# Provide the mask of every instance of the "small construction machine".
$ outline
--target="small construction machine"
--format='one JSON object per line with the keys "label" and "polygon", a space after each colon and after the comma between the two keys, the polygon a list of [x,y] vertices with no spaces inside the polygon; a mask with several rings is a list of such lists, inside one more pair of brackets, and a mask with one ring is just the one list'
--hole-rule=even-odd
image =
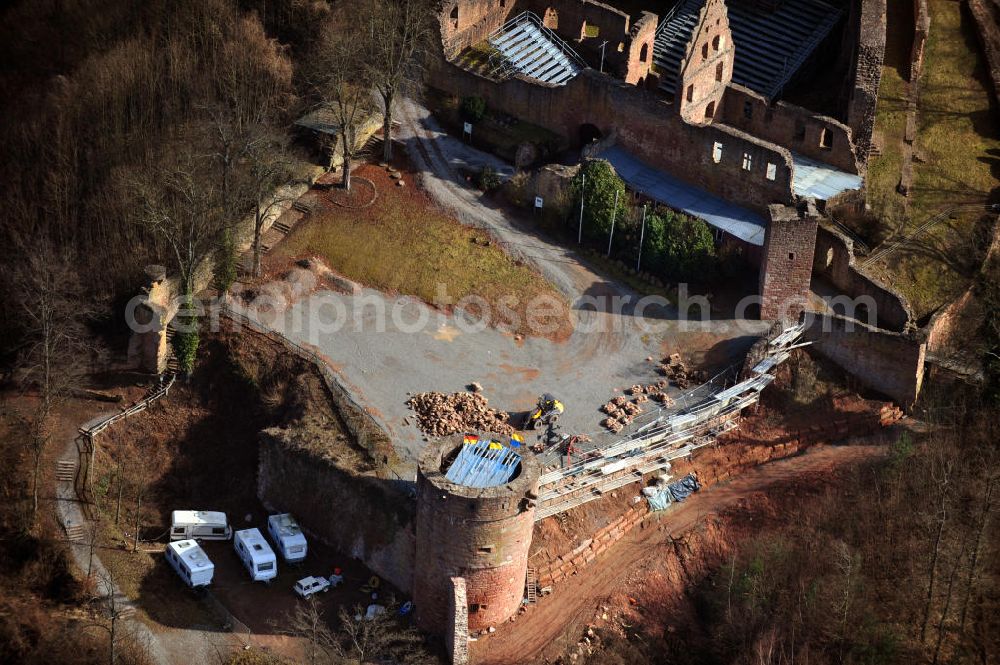
{"label": "small construction machine", "polygon": [[538,429],[539,425],[553,426],[564,411],[564,405],[548,392],[539,396],[536,409],[528,413],[523,429],[530,430]]}

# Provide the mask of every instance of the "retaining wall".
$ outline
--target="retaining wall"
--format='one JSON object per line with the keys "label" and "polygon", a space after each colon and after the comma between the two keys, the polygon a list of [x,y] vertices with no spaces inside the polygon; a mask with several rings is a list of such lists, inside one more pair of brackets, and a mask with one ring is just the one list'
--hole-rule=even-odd
{"label": "retaining wall", "polygon": [[804,334],[804,340],[815,342],[810,348],[820,355],[833,361],[871,389],[887,396],[908,410],[913,405],[920,391],[923,378],[926,343],[917,335],[894,332],[868,326],[858,321],[838,316],[810,315],[810,324]]}

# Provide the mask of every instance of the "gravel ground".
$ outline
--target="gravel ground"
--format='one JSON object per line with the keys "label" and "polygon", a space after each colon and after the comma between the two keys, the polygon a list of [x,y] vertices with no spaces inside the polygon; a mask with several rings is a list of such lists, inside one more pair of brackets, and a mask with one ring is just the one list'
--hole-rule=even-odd
{"label": "gravel ground", "polygon": [[[481,383],[491,407],[516,412],[530,409],[539,394],[549,391],[565,403],[567,410],[561,421],[565,433],[601,433],[599,408],[618,390],[657,379],[655,363],[668,353],[710,352],[717,358],[737,359],[767,326],[755,321],[744,322],[738,331],[727,321],[691,325],[678,322],[673,307],[656,305],[645,310],[649,316],[639,319],[633,309],[637,294],[591,270],[575,253],[521,228],[502,211],[481,200],[480,193],[463,185],[455,168],[491,164],[499,171],[511,171],[509,166],[444,133],[424,107],[405,99],[399,108],[400,136],[416,168],[422,170],[421,183],[435,201],[464,223],[490,229],[509,252],[529,262],[573,304],[574,332],[566,342],[555,343],[543,337],[517,338],[493,328],[477,329],[461,311],[453,315],[406,297],[394,297],[367,288],[355,296],[322,291],[296,302],[278,318],[255,317],[297,342],[312,345],[327,358],[357,400],[384,426],[397,446],[402,460],[400,476],[411,479],[425,441],[405,403],[411,393],[430,391],[452,392],[465,389],[472,381]],[[631,297],[631,303],[617,308],[594,300],[617,297]],[[347,324],[333,331],[339,307],[346,313]],[[379,318],[379,309],[391,314]]]}

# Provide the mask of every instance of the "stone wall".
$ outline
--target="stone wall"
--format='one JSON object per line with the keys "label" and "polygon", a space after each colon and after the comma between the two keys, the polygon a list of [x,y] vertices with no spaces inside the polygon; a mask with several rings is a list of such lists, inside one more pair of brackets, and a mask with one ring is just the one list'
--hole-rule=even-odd
{"label": "stone wall", "polygon": [[515,0],[507,0],[503,3],[498,0],[446,0],[441,4],[439,16],[443,48],[447,57],[453,57],[465,48],[480,43],[513,16],[516,3]]}
{"label": "stone wall", "polygon": [[841,292],[852,298],[869,297],[873,302],[877,322],[880,326],[893,331],[902,332],[914,321],[911,309],[904,297],[875,278],[862,273],[855,265],[852,241],[838,231],[826,226],[820,226],[817,234],[813,267],[813,271],[827,280]]}
{"label": "stone wall", "polygon": [[987,60],[995,98],[1000,102],[1000,7],[995,0],[968,0],[968,5],[976,25],[978,36]]}
{"label": "stone wall", "polygon": [[333,461],[313,452],[289,444],[282,429],[276,428],[261,433],[258,475],[258,497],[269,511],[294,513],[304,530],[310,535],[363,562],[378,575],[408,594],[412,589],[415,550],[414,505],[403,491],[386,480],[347,472]]}
{"label": "stone wall", "polygon": [[[764,212],[770,203],[791,203],[791,155],[788,150],[718,122],[708,126],[690,125],[677,116],[673,107],[655,94],[586,69],[564,86],[546,86],[514,77],[499,83],[464,70],[442,59],[432,65],[430,77],[436,87],[458,96],[477,95],[483,97],[490,107],[546,128],[577,142],[582,124],[593,124],[606,136],[616,131],[619,145],[655,168],[661,169],[732,202]],[[713,157],[715,143],[720,144],[721,155],[717,163]],[[769,165],[773,166],[774,180],[768,178]]]}
{"label": "stone wall", "polygon": [[773,204],[769,211],[769,222],[766,229],[762,261],[759,274],[759,290],[761,298],[760,315],[761,320],[797,320],[808,301],[817,228],[817,213],[811,205],[805,206],[803,210]]}
{"label": "stone wall", "polygon": [[930,30],[930,17],[927,5],[927,0],[914,0],[914,15],[915,25],[913,41],[911,48],[909,82],[914,83],[919,81],[923,66],[925,49]]}
{"label": "stone wall", "polygon": [[740,85],[730,83],[723,99],[720,120],[750,134],[806,156],[832,165],[842,170],[855,174],[859,171],[851,129],[844,124],[834,119],[785,102],[770,104],[764,96]]}
{"label": "stone wall", "polygon": [[866,166],[869,158],[875,121],[875,113],[885,52],[886,36],[886,0],[860,0],[860,9],[857,13],[856,34],[856,53],[847,112],[848,124],[852,130],[856,154],[862,169]]}
{"label": "stone wall", "polygon": [[652,13],[643,11],[639,19],[633,25],[630,31],[624,77],[625,82],[637,85],[642,85],[649,73],[650,68],[653,62],[653,54],[655,35],[658,23],[658,17]]}
{"label": "stone wall", "polygon": [[911,408],[920,392],[923,378],[926,345],[917,335],[892,332],[868,326],[860,322],[838,316],[809,315],[810,323],[804,335],[804,340],[815,342],[809,348],[834,362],[871,389],[887,396],[907,410]]}
{"label": "stone wall", "polygon": [[732,36],[729,26],[727,9],[723,0],[707,0],[700,13],[685,55],[680,65],[678,88],[675,92],[675,103],[679,114],[685,121],[695,124],[709,124],[717,117],[727,85],[731,83],[735,53]]}
{"label": "stone wall", "polygon": [[467,665],[469,658],[468,604],[465,581],[462,577],[452,577],[450,581],[452,588],[451,602],[449,606],[449,624],[446,629],[445,636],[446,651],[452,665]]}

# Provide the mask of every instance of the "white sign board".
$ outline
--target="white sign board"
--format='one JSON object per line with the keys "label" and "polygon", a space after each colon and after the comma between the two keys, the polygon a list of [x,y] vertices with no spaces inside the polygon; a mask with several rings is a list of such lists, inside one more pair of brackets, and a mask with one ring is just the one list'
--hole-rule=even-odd
{"label": "white sign board", "polygon": [[463,131],[466,133],[471,135],[472,131],[472,124],[468,122],[464,122],[464,127]]}
{"label": "white sign board", "polygon": [[538,196],[536,196],[534,200],[534,204],[535,208],[539,208],[539,209],[543,207],[543,198]]}

